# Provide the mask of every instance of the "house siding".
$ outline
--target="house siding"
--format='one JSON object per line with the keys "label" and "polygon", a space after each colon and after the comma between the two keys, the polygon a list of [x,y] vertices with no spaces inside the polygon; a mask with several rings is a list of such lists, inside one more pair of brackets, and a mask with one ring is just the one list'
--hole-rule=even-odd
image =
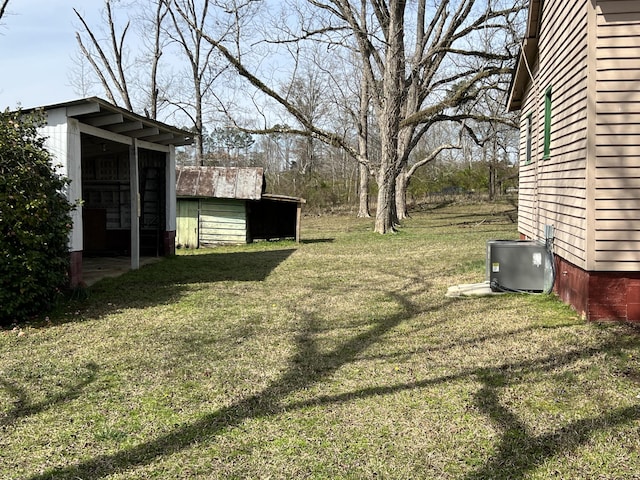
{"label": "house siding", "polygon": [[[588,29],[588,3],[583,0],[543,2],[539,35],[538,58],[533,70],[537,82],[529,84],[521,111],[519,229],[521,234],[532,239],[543,239],[545,225],[553,225],[555,236],[554,246],[557,253],[577,266],[585,267],[587,258],[587,143]],[[550,156],[543,159],[545,108],[545,94],[550,87],[552,99]],[[526,121],[530,114],[533,122],[532,155],[531,163],[526,163]]]}
{"label": "house siding", "polygon": [[640,68],[638,62],[638,53],[640,49],[640,2],[633,0],[599,0],[596,5],[597,22],[596,119],[596,163],[594,208],[595,212],[595,233],[594,271],[640,271]]}

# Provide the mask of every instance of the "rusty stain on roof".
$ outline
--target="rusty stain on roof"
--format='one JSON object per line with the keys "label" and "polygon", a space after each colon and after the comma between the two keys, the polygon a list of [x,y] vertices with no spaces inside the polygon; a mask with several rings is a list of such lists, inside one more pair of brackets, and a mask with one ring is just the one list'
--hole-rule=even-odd
{"label": "rusty stain on roof", "polygon": [[176,197],[205,197],[238,199],[259,200],[262,194],[263,186],[263,167],[248,167],[240,168],[181,166],[176,168]]}

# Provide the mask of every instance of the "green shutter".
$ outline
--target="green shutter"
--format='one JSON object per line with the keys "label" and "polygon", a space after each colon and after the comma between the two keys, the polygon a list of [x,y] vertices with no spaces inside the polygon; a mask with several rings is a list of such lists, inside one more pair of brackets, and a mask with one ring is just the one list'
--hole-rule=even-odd
{"label": "green shutter", "polygon": [[545,159],[550,158],[551,123],[552,109],[552,88],[553,87],[549,86],[545,93],[545,112],[544,135],[544,151],[543,158]]}
{"label": "green shutter", "polygon": [[526,143],[525,162],[526,166],[532,162],[532,142],[533,126],[532,121],[533,123],[532,113],[529,113],[526,117]]}

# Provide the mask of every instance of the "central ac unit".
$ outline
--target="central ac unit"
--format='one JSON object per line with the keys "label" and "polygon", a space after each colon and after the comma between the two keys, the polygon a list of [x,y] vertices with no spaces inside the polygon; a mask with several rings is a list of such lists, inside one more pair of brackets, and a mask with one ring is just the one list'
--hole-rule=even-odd
{"label": "central ac unit", "polygon": [[550,291],[553,283],[552,260],[551,256],[545,245],[539,242],[526,240],[489,240],[487,244],[486,275],[492,291],[533,292]]}

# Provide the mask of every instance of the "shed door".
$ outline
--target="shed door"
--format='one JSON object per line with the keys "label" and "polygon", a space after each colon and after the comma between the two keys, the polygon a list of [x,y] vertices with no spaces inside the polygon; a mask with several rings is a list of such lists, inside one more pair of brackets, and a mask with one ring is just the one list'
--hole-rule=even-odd
{"label": "shed door", "polygon": [[179,199],[177,202],[177,221],[176,244],[188,248],[199,248],[198,235],[198,214],[199,200],[189,200]]}
{"label": "shed door", "polygon": [[200,215],[200,244],[230,243],[247,243],[247,226],[245,201],[232,199],[202,199]]}

